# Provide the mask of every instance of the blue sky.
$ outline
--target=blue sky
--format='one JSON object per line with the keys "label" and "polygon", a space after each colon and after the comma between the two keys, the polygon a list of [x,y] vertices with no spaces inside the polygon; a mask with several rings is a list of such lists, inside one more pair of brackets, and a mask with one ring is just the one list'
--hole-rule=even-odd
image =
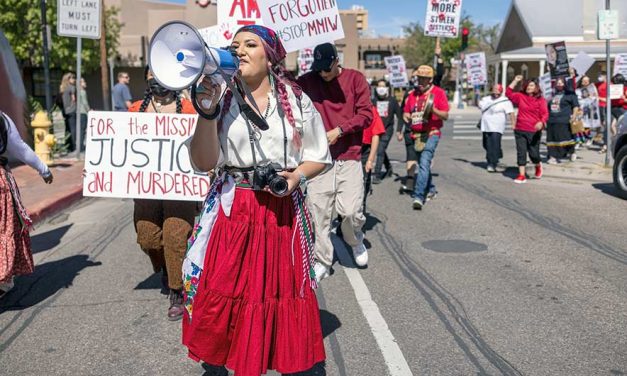
{"label": "blue sky", "polygon": [[[375,30],[377,34],[399,35],[402,27],[403,26],[416,21],[423,25],[427,0],[338,0],[339,9],[349,9],[353,4],[357,5],[361,5],[368,9],[369,17],[369,28]],[[509,8],[511,0],[462,0],[462,8],[464,12],[469,14],[476,23],[482,23],[488,25],[492,25],[503,22]]]}

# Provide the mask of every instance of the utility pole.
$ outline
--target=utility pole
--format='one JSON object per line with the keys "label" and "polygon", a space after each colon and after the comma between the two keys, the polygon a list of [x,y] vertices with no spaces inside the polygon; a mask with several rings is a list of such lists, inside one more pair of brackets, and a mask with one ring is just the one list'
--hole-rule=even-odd
{"label": "utility pole", "polygon": [[[610,39],[606,39],[606,126],[605,143],[606,147],[605,164],[606,167],[609,167],[610,163],[611,153],[611,149],[610,130],[612,121],[611,112],[610,85],[611,87],[611,75],[610,71],[611,67],[610,48]],[[610,10],[610,0],[605,0],[605,10]]]}
{"label": "utility pole", "polygon": [[44,82],[45,88],[45,102],[46,110],[49,114],[52,108],[52,102],[50,86],[49,60],[48,31],[46,15],[46,0],[40,0],[41,22],[43,45]]}
{"label": "utility pole", "polygon": [[101,0],[101,23],[100,50],[100,65],[101,77],[102,97],[104,108],[107,111],[111,110],[110,105],[110,86],[108,78],[107,59],[106,36],[105,8],[104,0]]}

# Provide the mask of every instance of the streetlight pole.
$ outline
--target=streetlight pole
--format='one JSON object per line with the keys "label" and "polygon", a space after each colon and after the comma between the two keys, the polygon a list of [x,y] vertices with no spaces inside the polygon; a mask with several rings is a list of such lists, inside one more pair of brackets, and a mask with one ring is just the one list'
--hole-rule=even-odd
{"label": "streetlight pole", "polygon": [[49,114],[52,108],[52,103],[50,87],[49,59],[48,38],[46,12],[46,0],[40,0],[41,22],[43,45],[44,80],[45,92],[45,102],[46,110]]}
{"label": "streetlight pole", "polygon": [[[611,76],[610,71],[611,67],[610,48],[610,40],[606,38],[606,116],[605,143],[606,147],[605,164],[607,168],[610,164],[611,153],[611,149],[610,130],[612,121],[611,112],[611,101],[610,96]],[[610,0],[605,0],[605,10],[610,10]]]}

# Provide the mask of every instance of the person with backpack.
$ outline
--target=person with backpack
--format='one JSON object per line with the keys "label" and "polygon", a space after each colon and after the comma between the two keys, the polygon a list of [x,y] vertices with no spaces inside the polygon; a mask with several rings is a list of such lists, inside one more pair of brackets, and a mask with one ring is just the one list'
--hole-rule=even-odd
{"label": "person with backpack", "polygon": [[483,136],[483,147],[486,151],[487,171],[491,173],[496,172],[499,167],[499,161],[503,156],[501,144],[502,136],[505,130],[508,119],[513,126],[515,122],[515,117],[513,105],[509,99],[503,95],[503,88],[501,84],[493,84],[491,95],[485,97],[480,100],[479,105],[481,112],[480,128]]}

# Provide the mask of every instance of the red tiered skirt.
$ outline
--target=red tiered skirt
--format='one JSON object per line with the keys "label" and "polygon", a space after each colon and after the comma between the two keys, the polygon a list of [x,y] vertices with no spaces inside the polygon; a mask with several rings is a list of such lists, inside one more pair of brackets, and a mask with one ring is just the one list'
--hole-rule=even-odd
{"label": "red tiered skirt", "polygon": [[187,314],[183,321],[183,343],[189,348],[189,356],[197,361],[201,360],[212,365],[224,365],[233,370],[237,376],[257,376],[271,369],[281,373],[293,373],[307,370],[325,359],[325,354],[318,306],[314,290],[307,283],[303,288],[303,251],[296,226],[294,205],[291,197],[278,198],[267,193],[237,187],[230,217],[220,209],[208,243],[203,270],[194,300],[193,315],[191,323]]}

